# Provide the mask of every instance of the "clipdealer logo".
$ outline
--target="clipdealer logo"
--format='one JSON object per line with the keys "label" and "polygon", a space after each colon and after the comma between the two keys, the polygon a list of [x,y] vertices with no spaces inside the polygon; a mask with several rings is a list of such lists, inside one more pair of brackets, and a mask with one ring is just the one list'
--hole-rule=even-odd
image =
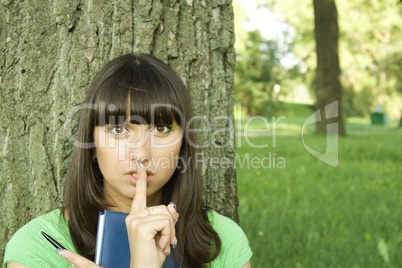
{"label": "clipdealer logo", "polygon": [[[237,146],[241,147],[244,141],[249,147],[261,149],[269,147],[275,148],[277,145],[277,131],[278,125],[282,120],[286,120],[286,116],[281,116],[277,118],[273,117],[270,123],[264,116],[254,116],[246,119],[246,123],[242,122],[241,103],[237,104],[237,122],[241,129],[237,134],[233,133],[234,129],[234,122],[232,122],[232,118],[220,116],[210,119],[205,116],[196,116],[190,119],[187,124],[190,125],[197,120],[199,124],[208,126],[207,127],[201,126],[198,128],[189,128],[189,131],[196,132],[210,132],[209,139],[201,143],[189,140],[190,146],[197,148],[206,148],[213,146],[216,148],[222,148],[228,146],[233,146],[235,137]],[[338,130],[338,123],[327,123],[326,143],[325,150],[323,153],[310,147],[305,140],[305,132],[306,128],[313,124],[322,120],[328,120],[339,116],[339,101],[335,101],[310,115],[304,122],[301,130],[302,142],[306,151],[321,161],[333,167],[338,166],[338,139],[339,135]],[[247,168],[286,168],[286,163],[285,158],[275,153],[270,152],[264,157],[252,157],[248,154],[241,157],[236,154],[235,159],[231,158],[225,158],[220,160],[217,156],[203,160],[212,168],[222,168],[227,167],[228,163]],[[81,110],[88,109],[96,109],[104,111],[108,110],[111,111],[115,109],[113,104],[107,105],[102,102],[98,104],[85,103],[72,108],[68,114],[64,126],[67,139],[75,146],[83,148],[95,148],[94,142],[90,142],[86,143],[76,138],[73,134],[75,128],[76,116]],[[263,143],[254,143],[250,138],[255,135],[262,136],[267,136],[271,141],[264,139]],[[166,106],[177,111],[180,115],[183,125],[185,124],[184,117],[178,108],[167,104],[158,104],[158,106]],[[217,141],[225,131],[231,133],[228,139],[218,143]],[[213,131],[211,125],[217,122],[222,122],[222,127]],[[126,156],[124,150],[118,158],[123,160]],[[104,123],[105,119],[101,115],[106,113],[100,113],[99,121]],[[128,148],[136,148],[142,144],[134,144]],[[321,117],[321,112],[325,112],[324,118]],[[117,146],[117,144],[113,143],[107,146]],[[140,118],[136,118],[136,121],[141,122]],[[260,121],[257,123],[250,124],[254,121]],[[112,117],[109,121],[116,120]],[[165,146],[170,147],[171,143]],[[256,124],[257,128],[252,127]],[[153,144],[155,147],[160,145]]]}
{"label": "clipdealer logo", "polygon": [[302,129],[302,140],[304,148],[312,155],[321,161],[329,165],[334,167],[338,166],[338,149],[339,151],[338,140],[339,135],[338,132],[338,123],[328,123],[326,127],[327,128],[326,139],[326,146],[325,151],[326,152],[322,153],[313,149],[307,145],[304,139],[304,132],[306,127],[317,122],[322,120],[327,120],[333,118],[337,118],[339,115],[339,111],[338,100],[325,106],[325,118],[323,119],[321,117],[321,110],[318,110],[311,115],[304,121]]}

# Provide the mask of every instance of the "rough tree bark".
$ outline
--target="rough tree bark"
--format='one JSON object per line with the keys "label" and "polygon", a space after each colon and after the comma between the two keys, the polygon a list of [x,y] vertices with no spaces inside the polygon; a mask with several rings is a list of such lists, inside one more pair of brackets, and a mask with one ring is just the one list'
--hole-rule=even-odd
{"label": "rough tree bark", "polygon": [[[338,47],[338,30],[337,11],[335,3],[335,0],[313,0],[315,19],[315,33],[317,60],[316,83],[316,110],[320,109],[322,112],[325,111],[325,107],[335,101],[338,101],[338,111],[327,111],[327,115],[324,114],[321,118],[328,118],[336,114],[338,115],[335,119],[338,124],[338,134],[344,136],[345,134],[342,103],[342,88],[340,80],[340,69]],[[322,119],[317,121],[316,126],[316,134],[325,134],[328,121]]]}
{"label": "rough tree bark", "polygon": [[189,89],[194,105],[195,114],[206,118],[194,121],[199,127],[206,126],[206,119],[210,122],[210,130],[206,129],[199,133],[199,143],[206,145],[202,150],[205,158],[226,158],[225,165],[215,168],[205,163],[202,169],[206,204],[237,221],[234,136],[232,120],[234,99],[233,78],[235,60],[234,45],[233,14],[230,0],[188,0],[184,1],[166,0],[161,1],[125,0],[106,1],[94,0],[40,0],[34,1],[2,0],[0,6],[0,154],[0,191],[1,195],[0,222],[0,257],[4,254],[5,244],[16,230],[34,217],[60,206],[64,180],[73,146],[67,141],[65,124],[70,112],[82,101],[87,87],[95,73],[108,61],[116,56],[131,52],[138,53],[152,53],[173,67],[181,77]]}

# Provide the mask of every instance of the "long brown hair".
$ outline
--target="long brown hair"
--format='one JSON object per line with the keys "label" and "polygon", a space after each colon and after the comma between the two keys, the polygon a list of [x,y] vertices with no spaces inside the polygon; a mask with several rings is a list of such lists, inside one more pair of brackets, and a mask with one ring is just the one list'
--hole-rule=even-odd
{"label": "long brown hair", "polygon": [[174,121],[180,125],[184,133],[179,159],[183,161],[163,188],[163,201],[166,206],[171,202],[176,203],[180,217],[176,227],[178,242],[178,246],[173,252],[176,259],[183,267],[202,267],[217,257],[220,251],[221,243],[218,235],[209,223],[206,211],[202,204],[200,178],[195,161],[195,147],[190,145],[196,142],[194,132],[188,131],[188,122],[192,116],[191,102],[187,90],[178,76],[165,64],[151,55],[136,55],[128,54],[110,61],[96,76],[89,87],[81,112],[72,160],[68,170],[64,191],[63,206],[68,215],[69,230],[75,247],[80,254],[90,259],[94,258],[97,228],[98,213],[108,207],[103,198],[103,177],[98,165],[92,160],[95,150],[93,133],[96,126],[103,126],[122,117],[127,117],[127,111],[145,120],[148,125],[156,121],[171,125]]}

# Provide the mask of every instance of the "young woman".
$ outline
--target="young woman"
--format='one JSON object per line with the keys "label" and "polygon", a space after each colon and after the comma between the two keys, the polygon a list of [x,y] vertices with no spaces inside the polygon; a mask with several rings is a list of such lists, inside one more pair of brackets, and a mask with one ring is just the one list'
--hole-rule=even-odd
{"label": "young woman", "polygon": [[[129,54],[113,59],[99,72],[90,85],[81,113],[74,151],[65,184],[62,209],[57,209],[33,220],[19,230],[7,245],[3,267],[100,267],[93,262],[96,242],[98,213],[104,209],[129,213],[126,220],[131,256],[131,267],[161,267],[168,254],[172,254],[177,263],[183,267],[250,267],[251,252],[246,236],[235,222],[202,206],[200,179],[195,162],[195,148],[189,145],[196,142],[195,138],[187,128],[192,112],[187,91],[180,79],[167,65],[150,55],[137,56]],[[41,235],[42,230],[48,233],[68,250],[57,250],[57,255],[52,247]]]}

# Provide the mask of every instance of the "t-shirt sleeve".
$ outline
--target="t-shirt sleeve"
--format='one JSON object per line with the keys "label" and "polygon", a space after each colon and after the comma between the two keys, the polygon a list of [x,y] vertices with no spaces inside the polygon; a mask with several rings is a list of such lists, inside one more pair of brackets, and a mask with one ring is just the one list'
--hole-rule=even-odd
{"label": "t-shirt sleeve", "polygon": [[59,242],[65,247],[75,252],[75,249],[70,241],[68,230],[64,228],[60,211],[56,210],[31,221],[18,230],[7,244],[2,267],[6,268],[7,264],[14,262],[29,267],[71,267],[71,264],[59,256],[58,255],[54,246],[49,243],[41,234],[42,230],[46,232]]}
{"label": "t-shirt sleeve", "polygon": [[37,250],[46,245],[45,243],[41,243],[36,234],[27,228],[23,227],[16,232],[12,238],[7,244],[4,259],[3,268],[6,268],[8,262],[9,263],[15,262],[30,268],[34,262],[38,267],[45,267],[48,265],[43,262],[41,258],[38,258]]}
{"label": "t-shirt sleeve", "polygon": [[212,267],[232,267],[234,268],[241,267],[247,263],[252,256],[252,252],[247,238],[244,232],[237,223],[230,219],[213,211],[208,212],[208,216],[212,226],[219,236],[221,240],[221,251],[219,255],[211,264]]}

